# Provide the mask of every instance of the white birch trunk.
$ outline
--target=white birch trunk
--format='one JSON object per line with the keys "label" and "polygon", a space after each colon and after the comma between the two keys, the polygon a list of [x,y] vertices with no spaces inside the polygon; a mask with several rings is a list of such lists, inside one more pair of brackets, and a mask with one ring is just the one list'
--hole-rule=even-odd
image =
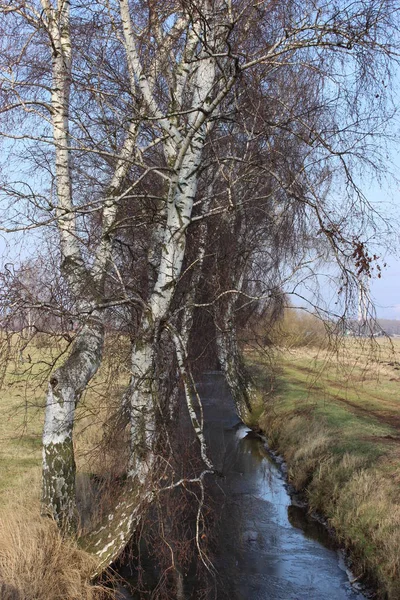
{"label": "white birch trunk", "polygon": [[96,572],[92,574],[95,577],[112,564],[125,548],[137,526],[138,526],[146,508],[150,504],[154,497],[154,493],[151,487],[144,488],[136,485],[135,482],[129,481],[122,497],[113,510],[99,527],[85,536],[80,538],[80,546],[95,556],[98,560]]}
{"label": "white birch trunk", "polygon": [[255,392],[251,379],[248,373],[238,344],[235,313],[238,299],[243,287],[247,261],[245,249],[246,245],[246,214],[243,207],[238,207],[234,213],[225,215],[226,227],[230,229],[231,235],[238,247],[239,251],[234,264],[230,265],[229,277],[227,283],[229,289],[237,291],[225,295],[215,304],[214,311],[216,334],[217,355],[224,375],[229,386],[239,416],[245,422],[252,410]]}
{"label": "white birch trunk", "polygon": [[146,318],[132,353],[131,366],[131,383],[128,391],[130,406],[130,429],[131,453],[128,476],[133,480],[137,480],[140,485],[144,485],[153,466],[155,458],[154,451],[155,435],[156,431],[157,385],[155,378],[155,366],[154,362],[156,353],[154,336],[155,332],[151,321]]}
{"label": "white birch trunk", "polygon": [[[193,128],[183,143],[176,150],[175,173],[170,182],[167,201],[167,218],[163,236],[161,256],[155,286],[149,300],[149,312],[144,317],[144,323],[138,340],[133,349],[131,364],[130,406],[131,420],[131,440],[132,456],[130,468],[130,477],[138,478],[143,484],[154,462],[155,420],[155,407],[154,368],[155,345],[157,341],[160,327],[167,318],[178,280],[181,274],[186,245],[186,230],[190,221],[198,182],[198,172],[205,141],[207,125],[201,111],[195,111],[191,118]],[[212,87],[215,75],[213,60],[203,59],[200,63],[195,81],[195,89],[193,93],[196,103],[206,103]],[[200,125],[197,121],[201,114]]]}
{"label": "white birch trunk", "polygon": [[[157,431],[156,426],[157,413],[160,409],[159,383],[156,379],[156,365],[158,345],[161,333],[170,315],[170,308],[181,273],[186,249],[186,231],[191,219],[194,199],[196,195],[200,165],[207,132],[209,114],[215,82],[215,59],[204,51],[199,60],[187,63],[187,76],[178,79],[181,86],[183,80],[190,83],[194,110],[190,116],[186,135],[178,126],[179,119],[163,117],[154,97],[151,77],[146,76],[141,65],[127,0],[121,0],[120,9],[132,91],[136,93],[138,87],[149,113],[165,134],[164,153],[172,170],[166,202],[166,218],[160,245],[161,253],[159,260],[154,260],[151,248],[148,256],[153,263],[158,263],[154,286],[149,298],[148,307],[144,312],[138,337],[133,346],[131,358],[131,381],[125,396],[125,403],[129,404],[130,422],[131,454],[128,477],[128,490],[123,500],[109,519],[99,530],[88,537],[88,547],[100,557],[102,567],[109,565],[124,547],[140,517],[140,511],[152,498],[152,478],[156,462]],[[183,356],[177,357],[184,372]],[[194,45],[189,53],[192,59]],[[193,35],[189,41],[193,46]],[[158,234],[154,237],[159,244]]]}
{"label": "white birch trunk", "polygon": [[63,365],[53,373],[49,383],[46,404],[45,421],[43,437],[43,495],[42,499],[44,511],[55,519],[61,527],[69,531],[74,531],[76,524],[75,485],[75,465],[72,434],[73,430],[75,409],[80,396],[100,365],[102,353],[104,334],[103,325],[99,317],[92,316],[77,337],[70,355]]}
{"label": "white birch trunk", "polygon": [[[200,450],[203,461],[210,471],[214,471],[213,465],[208,456],[206,440],[204,434],[204,425],[203,410],[201,400],[198,394],[190,371],[187,366],[187,358],[186,349],[182,338],[175,332],[174,339],[179,368],[183,382],[187,408],[193,429],[200,444]],[[196,398],[199,412],[199,417],[195,407],[194,398]]]}
{"label": "white birch trunk", "polygon": [[[83,384],[89,380],[93,370],[92,363],[97,362],[99,330],[92,337],[92,332],[84,328],[75,343],[70,356],[64,365],[55,371],[50,380],[46,402],[45,423],[43,437],[42,508],[44,512],[50,515],[65,529],[74,530],[76,517],[75,496],[75,465],[72,436],[75,406]],[[56,184],[58,203],[56,214],[58,222],[62,260],[61,268],[73,293],[79,293],[82,283],[86,276],[75,233],[75,217],[72,208],[72,193],[68,144],[69,139],[68,122],[71,69],[71,44],[69,32],[69,4],[68,0],[54,9],[47,0],[42,0],[43,9],[47,22],[48,33],[51,39],[53,75],[52,90],[52,111],[56,167]],[[80,371],[81,363],[78,350],[82,345],[85,349],[86,372],[83,377]]]}
{"label": "white birch trunk", "polygon": [[108,191],[109,198],[104,202],[102,217],[102,235],[96,254],[92,272],[88,269],[82,257],[76,225],[76,216],[73,203],[69,143],[69,109],[72,60],[69,22],[70,0],[58,0],[56,9],[48,0],[41,0],[47,29],[51,41],[53,78],[51,94],[57,195],[58,201],[56,215],[60,239],[61,269],[72,294],[78,301],[78,308],[84,320],[84,326],[75,339],[71,353],[63,365],[52,374],[48,387],[43,438],[43,487],[42,504],[44,512],[51,515],[60,525],[69,530],[74,529],[76,516],[75,495],[75,464],[72,438],[76,405],[82,393],[100,366],[104,341],[104,332],[101,315],[96,309],[97,304],[102,301],[104,284],[111,257],[113,232],[117,211],[117,194],[129,169],[131,156],[134,152],[137,133],[137,125],[131,124],[122,148]]}
{"label": "white birch trunk", "polygon": [[239,417],[245,422],[252,409],[252,402],[255,392],[248,374],[238,345],[235,321],[235,300],[230,299],[216,310],[217,314],[216,321],[216,334],[217,354],[221,367],[223,373],[229,386]]}

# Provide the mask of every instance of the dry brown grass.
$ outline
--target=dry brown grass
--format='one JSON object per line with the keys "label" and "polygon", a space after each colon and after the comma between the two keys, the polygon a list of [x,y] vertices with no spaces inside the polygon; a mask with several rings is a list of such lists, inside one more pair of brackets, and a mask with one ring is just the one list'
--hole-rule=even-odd
{"label": "dry brown grass", "polygon": [[72,540],[63,539],[55,523],[46,518],[41,518],[37,511],[15,507],[13,511],[9,509],[0,513],[0,596],[2,600],[98,600],[112,597],[110,591],[101,586],[95,586],[89,581],[96,565],[93,557],[79,549]]}
{"label": "dry brown grass", "polygon": [[289,468],[289,478],[296,489],[303,489],[310,480],[316,468],[329,452],[331,440],[328,430],[312,419],[308,419],[305,415],[295,413],[289,417],[281,418],[265,411],[258,425],[267,432],[271,444],[283,451]]}
{"label": "dry brown grass", "polygon": [[[310,508],[326,516],[344,545],[351,551],[357,575],[364,575],[376,585],[378,599],[395,600],[400,599],[400,416],[400,397],[398,391],[400,379],[400,340],[380,340],[371,344],[363,340],[346,339],[332,352],[328,353],[309,348],[293,349],[281,356],[281,379],[275,382],[275,396],[266,395],[262,401],[263,412],[258,419],[258,425],[267,432],[270,443],[287,460],[289,476],[294,486],[306,493]],[[261,389],[264,367],[261,366],[259,379]]]}
{"label": "dry brown grass", "polygon": [[[41,375],[41,361],[51,362],[53,347],[32,344],[24,349],[24,356],[30,355],[29,361],[20,362],[18,357],[9,363],[3,387],[0,393],[0,600],[95,600],[115,597],[111,591],[91,583],[90,576],[96,569],[95,561],[91,555],[82,551],[73,540],[63,540],[54,523],[40,517],[41,437],[43,420],[46,377]],[[90,528],[102,515],[105,510],[103,487],[107,493],[106,483],[117,462],[123,468],[121,448],[104,448],[100,443],[113,410],[113,405],[121,395],[121,385],[127,378],[122,369],[121,351],[117,351],[113,343],[113,351],[109,352],[117,366],[106,360],[102,369],[93,381],[78,410],[75,443],[77,458],[79,503],[82,510],[81,526]],[[94,473],[99,477],[93,487],[89,473]]]}
{"label": "dry brown grass", "polygon": [[351,550],[358,573],[366,576],[378,587],[378,597],[396,600],[400,599],[400,501],[398,493],[398,483],[391,469],[390,474],[386,472],[387,464],[385,455],[372,466],[370,457],[347,452],[341,454],[335,450],[336,437],[323,422],[306,412],[283,416],[266,411],[260,420],[260,426],[268,432],[272,444],[287,460],[289,478],[296,489],[306,491],[310,509],[326,515],[341,541]]}
{"label": "dry brown grass", "polygon": [[398,484],[376,468],[366,467],[363,458],[347,454],[340,460],[334,458],[321,464],[309,487],[309,499],[312,507],[329,515],[331,524],[344,544],[350,548],[356,561],[360,573],[366,573],[372,578],[378,587],[381,597],[397,600],[400,596],[400,507],[398,493]]}

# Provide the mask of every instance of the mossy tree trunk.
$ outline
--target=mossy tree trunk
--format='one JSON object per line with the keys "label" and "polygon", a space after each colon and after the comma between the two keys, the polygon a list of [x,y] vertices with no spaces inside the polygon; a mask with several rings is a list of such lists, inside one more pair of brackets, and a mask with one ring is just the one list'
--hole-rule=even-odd
{"label": "mossy tree trunk", "polygon": [[43,439],[43,486],[42,503],[43,511],[55,519],[64,530],[74,531],[76,527],[75,472],[75,464],[73,442],[73,432],[75,409],[80,396],[93,376],[97,371],[101,361],[104,337],[104,329],[100,317],[92,316],[85,325],[75,340],[71,353],[62,366],[55,370],[50,379],[46,402],[45,421]]}

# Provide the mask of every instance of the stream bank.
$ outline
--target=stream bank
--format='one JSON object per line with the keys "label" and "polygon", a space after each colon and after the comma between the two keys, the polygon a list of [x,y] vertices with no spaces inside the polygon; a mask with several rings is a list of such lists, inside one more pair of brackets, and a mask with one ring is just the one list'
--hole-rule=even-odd
{"label": "stream bank", "polygon": [[[289,496],[284,475],[265,448],[263,441],[238,419],[232,399],[222,375],[218,373],[208,373],[197,386],[203,401],[208,448],[215,466],[223,477],[208,480],[208,492],[213,503],[214,518],[213,542],[210,553],[215,575],[213,587],[207,597],[220,600],[363,600],[364,596],[350,584],[348,572],[342,558],[325,528],[307,515],[307,511],[300,506],[293,505]],[[182,599],[198,599],[201,583],[189,575],[182,583]],[[135,595],[135,599],[157,597],[149,594]]]}
{"label": "stream bank", "polygon": [[[261,390],[249,425],[254,429],[266,433],[273,456],[284,461],[289,483],[289,490],[295,500],[305,501],[311,514],[323,515],[323,520],[334,533],[349,557],[356,581],[375,591],[373,598],[398,600],[400,596],[400,514],[398,464],[398,430],[381,422],[384,416],[383,408],[379,419],[368,408],[368,393],[351,402],[333,392],[330,381],[320,381],[312,386],[308,379],[300,380],[298,373],[288,369],[274,384],[274,393],[262,396]],[[265,384],[266,365],[258,365],[256,370],[252,364],[259,390],[268,389]]]}
{"label": "stream bank", "polygon": [[217,599],[248,600],[348,600],[360,600],[365,597],[351,586],[342,555],[335,546],[331,537],[322,525],[308,516],[304,508],[292,504],[287,488],[284,474],[273,460],[266,449],[263,441],[246,426],[239,422],[226,384],[221,375],[216,373],[205,376],[199,387],[204,406],[207,440],[215,465],[225,476],[219,486],[219,500],[220,512],[218,520],[217,544],[214,560],[219,576]]}

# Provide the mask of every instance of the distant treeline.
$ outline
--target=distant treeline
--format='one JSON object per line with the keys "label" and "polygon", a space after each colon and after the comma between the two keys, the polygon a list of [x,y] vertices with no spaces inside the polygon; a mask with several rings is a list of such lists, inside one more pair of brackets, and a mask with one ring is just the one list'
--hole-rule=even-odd
{"label": "distant treeline", "polygon": [[265,345],[279,347],[301,347],[308,346],[324,348],[328,346],[331,340],[338,336],[363,337],[395,336],[400,335],[400,320],[392,319],[371,319],[361,322],[357,319],[350,319],[338,321],[325,320],[316,314],[288,306],[283,312],[280,318],[273,323],[267,319],[256,320],[249,329],[257,330],[258,337],[262,336]]}
{"label": "distant treeline", "polygon": [[396,335],[400,335],[400,320],[394,319],[378,319],[377,322],[379,326],[384,332],[390,336]]}

